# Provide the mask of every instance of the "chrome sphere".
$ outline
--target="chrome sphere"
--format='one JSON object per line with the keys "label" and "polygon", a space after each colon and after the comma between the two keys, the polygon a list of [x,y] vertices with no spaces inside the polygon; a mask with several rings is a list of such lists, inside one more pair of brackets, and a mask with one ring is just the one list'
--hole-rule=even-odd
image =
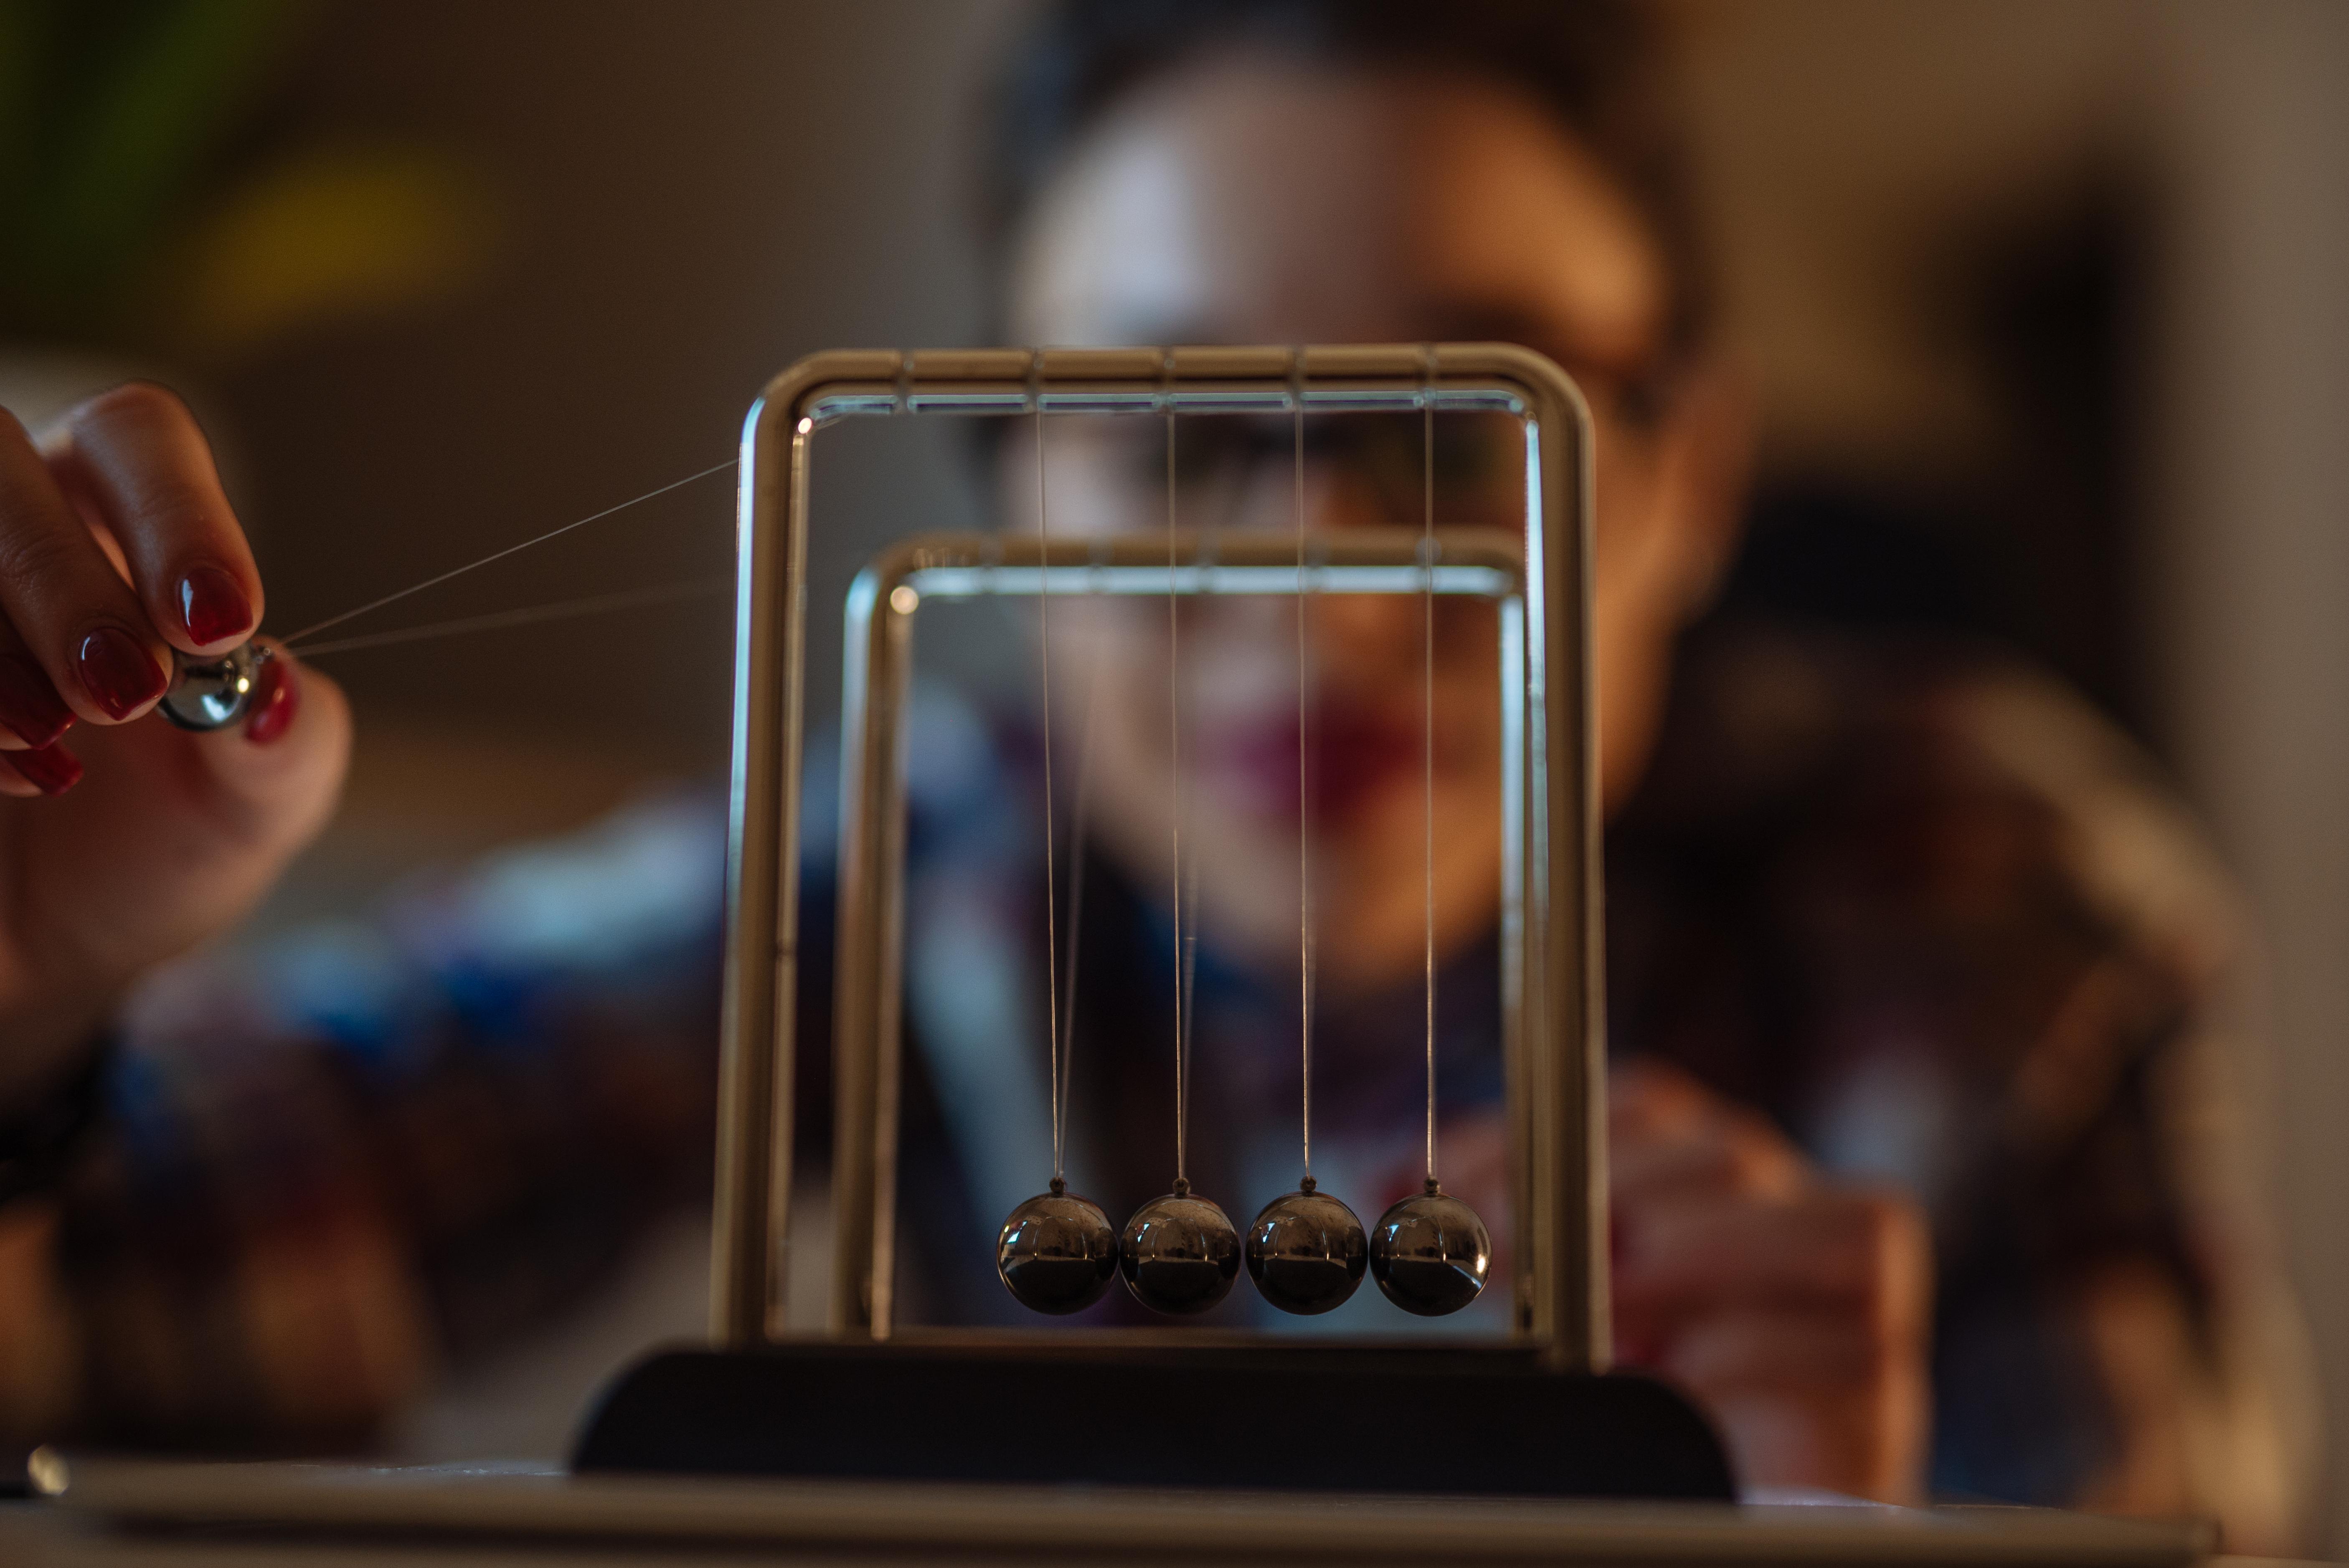
{"label": "chrome sphere", "polygon": [[211,660],[177,656],[175,679],[157,706],[168,721],[182,729],[200,732],[219,730],[231,724],[245,712],[258,683],[259,667],[269,655],[247,642]]}
{"label": "chrome sphere", "polygon": [[1282,1311],[1305,1315],[1326,1314],[1351,1297],[1362,1278],[1368,1262],[1368,1242],[1361,1221],[1345,1203],[1313,1188],[1309,1178],[1305,1187],[1270,1201],[1257,1215],[1246,1240],[1246,1258],[1249,1273],[1266,1301]]}
{"label": "chrome sphere", "polygon": [[1456,1312],[1472,1303],[1485,1287],[1492,1250],[1487,1230],[1473,1210],[1430,1181],[1424,1192],[1398,1201],[1382,1215],[1370,1237],[1370,1269],[1383,1293],[1396,1305],[1419,1316],[1439,1316]]}
{"label": "chrome sphere", "polygon": [[1118,1235],[1102,1210],[1089,1199],[1067,1193],[1056,1185],[1056,1189],[1028,1199],[1012,1211],[999,1232],[997,1255],[998,1272],[1013,1296],[1030,1310],[1057,1316],[1079,1312],[1099,1301],[1118,1272]]}
{"label": "chrome sphere", "polygon": [[1170,1314],[1192,1314],[1208,1310],[1226,1295],[1239,1272],[1240,1241],[1231,1222],[1217,1204],[1179,1189],[1144,1203],[1129,1220],[1122,1236],[1121,1259],[1123,1276],[1132,1293],[1145,1306]]}

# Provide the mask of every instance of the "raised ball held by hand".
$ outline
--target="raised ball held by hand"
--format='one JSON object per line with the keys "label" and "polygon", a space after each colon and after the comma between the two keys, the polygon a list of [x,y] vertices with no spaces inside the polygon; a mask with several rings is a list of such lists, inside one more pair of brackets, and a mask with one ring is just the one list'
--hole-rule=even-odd
{"label": "raised ball held by hand", "polygon": [[1446,1315],[1468,1305],[1483,1290],[1490,1265],[1491,1243],[1485,1225],[1469,1206],[1447,1195],[1431,1179],[1425,1191],[1397,1202],[1381,1216],[1370,1237],[1370,1270],[1389,1300],[1407,1312],[1423,1316]]}
{"label": "raised ball held by hand", "polygon": [[1309,1178],[1300,1189],[1274,1199],[1257,1214],[1246,1241],[1246,1260],[1250,1275],[1267,1302],[1283,1311],[1306,1316],[1328,1313],[1350,1299],[1363,1277],[1369,1258],[1365,1230],[1350,1208],[1338,1199],[1314,1189]]}
{"label": "raised ball held by hand", "polygon": [[1204,1312],[1221,1301],[1232,1287],[1240,1263],[1240,1243],[1236,1231],[1219,1205],[1180,1189],[1144,1203],[1129,1220],[1122,1236],[1121,1259],[1124,1280],[1135,1298],[1154,1311],[1181,1316]]}
{"label": "raised ball held by hand", "polygon": [[259,682],[261,665],[273,657],[266,649],[249,641],[211,659],[179,656],[174,680],[157,706],[168,722],[183,730],[206,732],[225,728],[245,714]]}
{"label": "raised ball held by hand", "polygon": [[997,1261],[999,1275],[1014,1297],[1032,1311],[1061,1316],[1081,1311],[1100,1299],[1119,1270],[1119,1236],[1102,1210],[1089,1199],[1066,1193],[1056,1182],[1056,1189],[1030,1199],[1013,1210],[999,1232]]}

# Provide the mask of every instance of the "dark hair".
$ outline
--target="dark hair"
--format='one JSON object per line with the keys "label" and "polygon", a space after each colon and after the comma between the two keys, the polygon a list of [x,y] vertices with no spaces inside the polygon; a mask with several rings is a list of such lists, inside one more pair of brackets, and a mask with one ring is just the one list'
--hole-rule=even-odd
{"label": "dark hair", "polygon": [[1651,225],[1664,253],[1672,300],[1669,341],[1685,348],[1703,326],[1703,271],[1680,140],[1659,82],[1660,53],[1651,11],[1638,0],[1051,0],[1015,44],[996,86],[982,192],[985,218],[999,245],[1062,158],[1102,114],[1136,88],[1210,51],[1236,47],[1262,48],[1301,58],[1455,71],[1514,87],[1553,115],[1600,161]]}

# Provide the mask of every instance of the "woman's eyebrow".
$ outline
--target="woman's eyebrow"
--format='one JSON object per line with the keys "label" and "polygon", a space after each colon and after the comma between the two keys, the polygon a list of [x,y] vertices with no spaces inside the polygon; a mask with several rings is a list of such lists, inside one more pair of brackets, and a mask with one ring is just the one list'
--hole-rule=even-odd
{"label": "woman's eyebrow", "polygon": [[1535,349],[1568,369],[1602,372],[1628,377],[1639,374],[1649,364],[1651,354],[1630,356],[1594,352],[1585,335],[1575,333],[1568,323],[1518,306],[1483,301],[1432,302],[1422,315],[1434,328],[1430,335],[1433,340],[1464,342],[1506,342]]}
{"label": "woman's eyebrow", "polygon": [[[1532,348],[1573,372],[1636,378],[1650,368],[1653,355],[1599,354],[1565,323],[1521,307],[1489,301],[1431,301],[1425,307],[1409,312],[1405,319],[1423,324],[1409,340],[1425,342],[1505,342]],[[1215,329],[1197,317],[1154,317],[1138,316],[1109,324],[1116,329],[1102,339],[1116,346],[1228,346],[1242,340]]]}
{"label": "woman's eyebrow", "polygon": [[1229,336],[1215,332],[1195,318],[1164,318],[1137,316],[1130,318],[1114,319],[1108,324],[1116,330],[1105,335],[1100,346],[1125,348],[1133,347],[1229,346],[1235,341]]}

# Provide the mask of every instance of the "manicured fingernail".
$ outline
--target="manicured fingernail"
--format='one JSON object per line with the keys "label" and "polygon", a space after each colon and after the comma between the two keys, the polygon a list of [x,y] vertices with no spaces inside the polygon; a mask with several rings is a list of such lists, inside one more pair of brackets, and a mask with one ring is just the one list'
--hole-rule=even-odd
{"label": "manicured fingernail", "polygon": [[299,684],[283,658],[265,660],[259,672],[245,728],[246,739],[257,745],[268,745],[282,738],[294,722],[299,708]]}
{"label": "manicured fingernail", "polygon": [[113,719],[124,719],[148,702],[160,696],[169,685],[166,673],[140,642],[119,628],[104,627],[86,636],[77,654],[79,676],[90,698]]}
{"label": "manicured fingernail", "polygon": [[46,794],[57,795],[70,788],[82,776],[83,769],[78,759],[59,745],[50,744],[5,754],[9,764]]}
{"label": "manicured fingernail", "polygon": [[45,674],[15,658],[0,658],[0,722],[31,747],[52,744],[73,723],[74,714],[57,695]]}
{"label": "manicured fingernail", "polygon": [[250,631],[253,620],[252,603],[236,579],[223,568],[210,564],[195,566],[182,578],[179,589],[179,599],[183,623],[190,637],[198,644],[204,646]]}

